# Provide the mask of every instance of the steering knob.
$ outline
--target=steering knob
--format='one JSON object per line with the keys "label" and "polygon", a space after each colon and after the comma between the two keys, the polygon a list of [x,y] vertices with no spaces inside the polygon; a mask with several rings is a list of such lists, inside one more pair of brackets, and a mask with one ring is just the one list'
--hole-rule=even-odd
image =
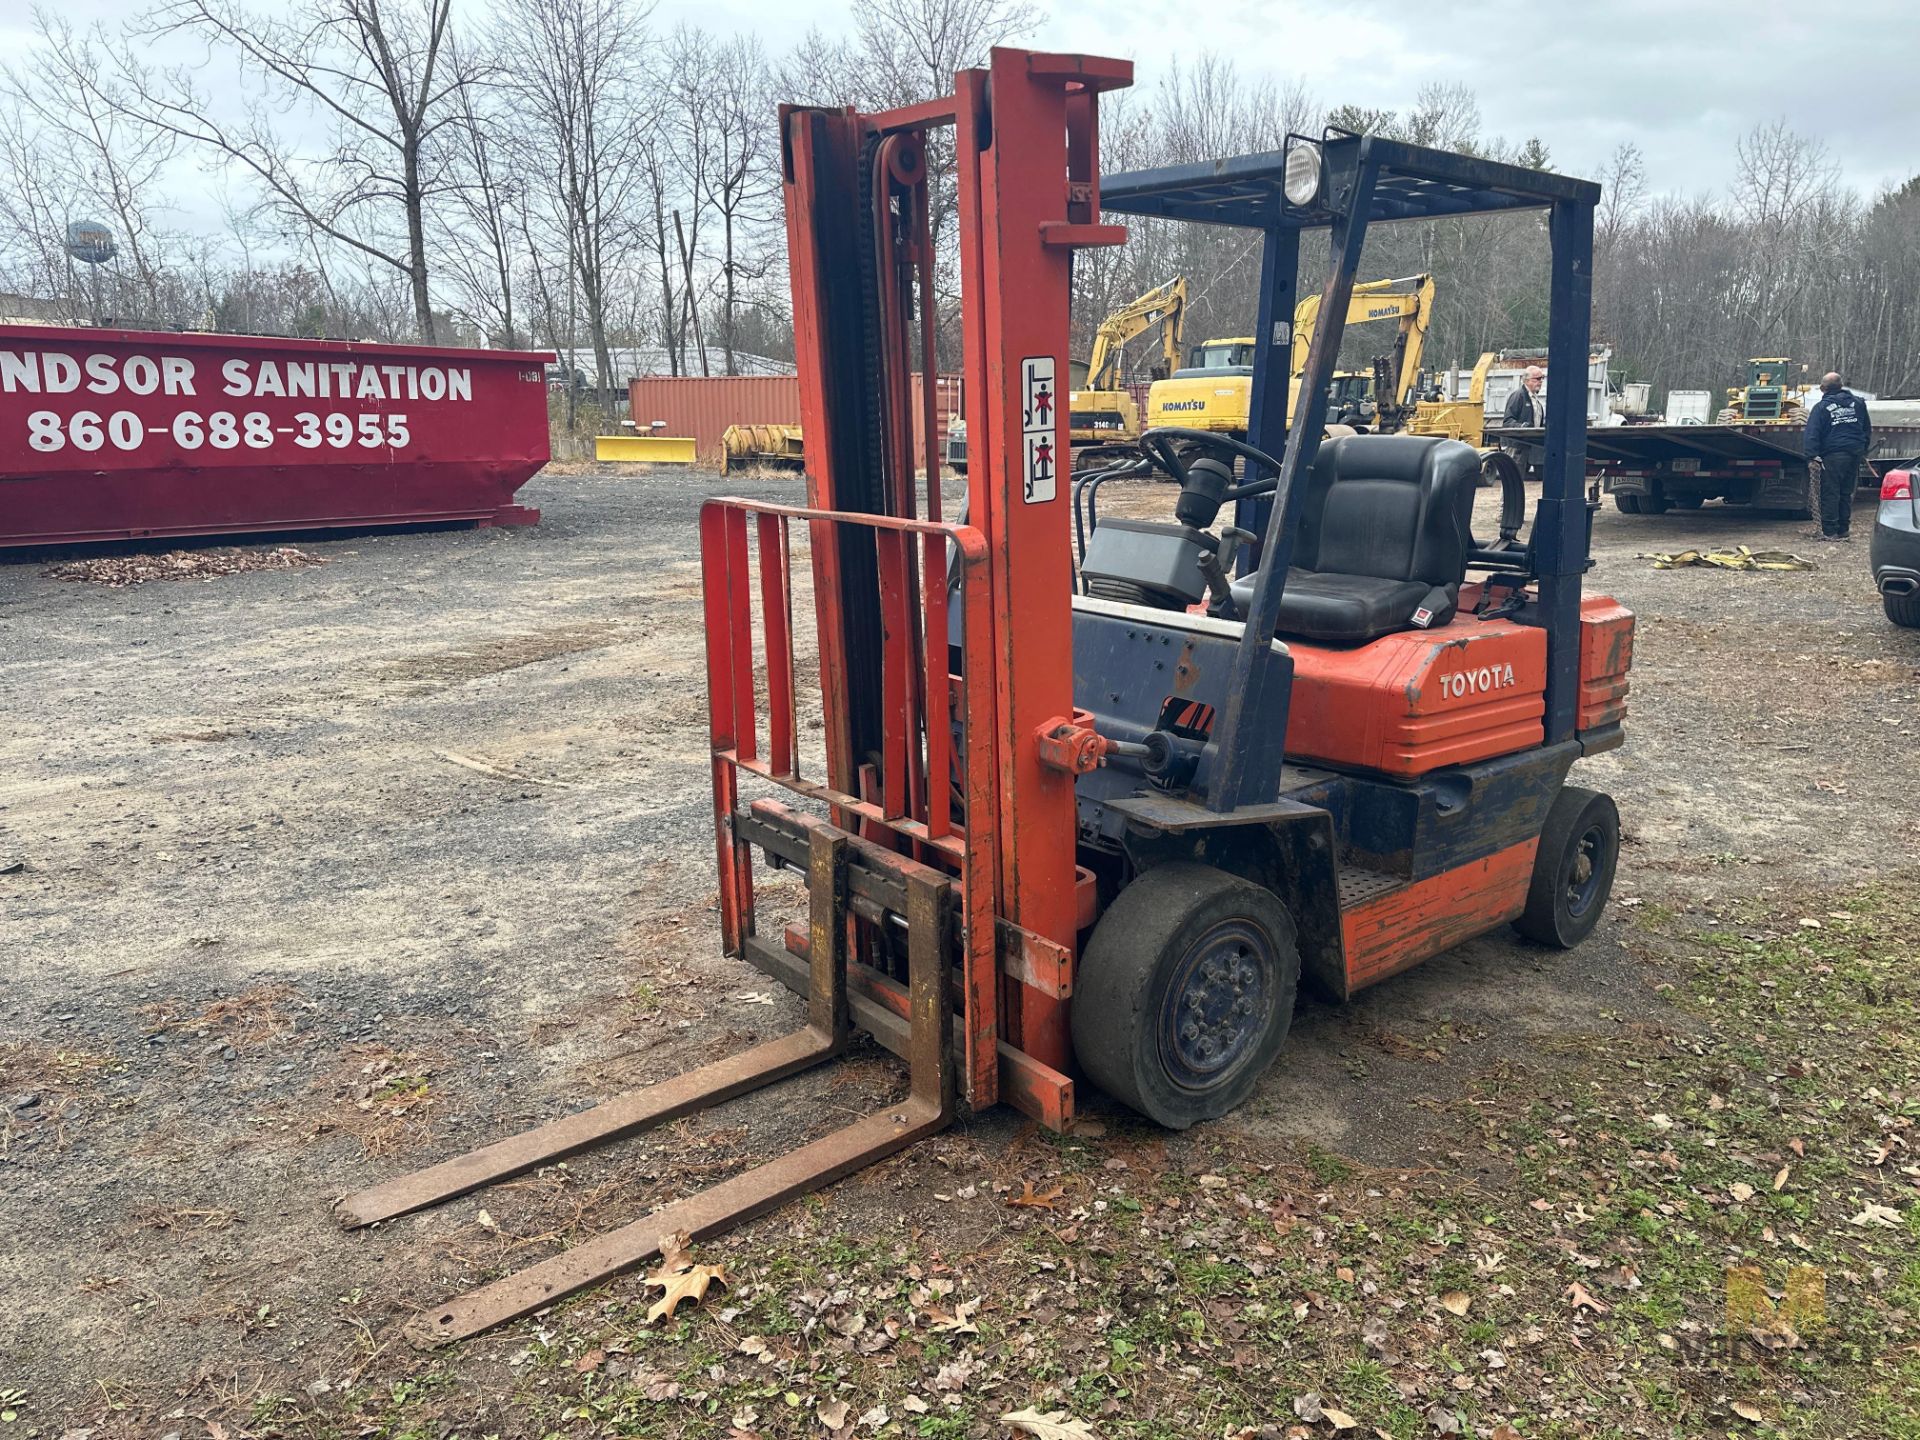
{"label": "steering knob", "polygon": [[1198,529],[1208,529],[1217,517],[1227,491],[1234,481],[1231,465],[1210,456],[1202,456],[1188,461],[1183,485],[1175,507],[1175,517],[1181,524]]}

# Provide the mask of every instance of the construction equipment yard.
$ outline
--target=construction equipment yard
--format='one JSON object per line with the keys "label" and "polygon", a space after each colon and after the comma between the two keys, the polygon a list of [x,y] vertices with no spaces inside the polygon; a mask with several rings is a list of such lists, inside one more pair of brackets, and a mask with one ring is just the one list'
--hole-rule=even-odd
{"label": "construction equipment yard", "polygon": [[[1554,952],[1497,929],[1337,1006],[1306,991],[1286,1050],[1246,1106],[1188,1132],[1163,1131],[1083,1091],[1077,1130],[1053,1136],[1004,1105],[694,1250],[726,1278],[661,1322],[642,1271],[450,1350],[416,1351],[399,1332],[423,1307],[813,1137],[901,1093],[904,1070],[866,1039],[849,1063],[357,1236],[328,1214],[340,1195],[792,1030],[805,1001],[719,949],[696,512],[709,494],[802,503],[799,478],[584,469],[536,476],[521,497],[545,513],[538,528],[297,537],[304,564],[118,586],[57,578],[46,555],[0,563],[0,956],[0,1337],[0,1437],[1003,1435],[1008,1412],[1060,1413],[1061,1436],[1478,1435],[1780,1434],[1912,1436],[1920,1371],[1914,954],[1920,833],[1911,805],[1920,640],[1885,624],[1858,551],[1816,547],[1812,571],[1653,570],[1643,552],[1803,543],[1733,509],[1593,518],[1594,582],[1638,614],[1630,737],[1588,768],[1617,798],[1625,832],[1612,909],[1586,945]],[[1164,511],[1167,487],[1120,481],[1113,514]],[[1729,1334],[1732,1275],[1770,1290]],[[121,578],[158,544],[84,562]]]}

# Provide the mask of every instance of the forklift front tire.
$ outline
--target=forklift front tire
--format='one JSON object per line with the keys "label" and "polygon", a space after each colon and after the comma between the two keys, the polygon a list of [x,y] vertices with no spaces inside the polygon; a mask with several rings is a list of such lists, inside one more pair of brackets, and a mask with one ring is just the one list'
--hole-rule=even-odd
{"label": "forklift front tire", "polygon": [[1557,795],[1541,834],[1524,912],[1514,923],[1521,935],[1543,945],[1566,949],[1580,944],[1596,927],[1610,895],[1618,859],[1619,821],[1616,805],[1608,795],[1568,784]]}
{"label": "forklift front tire", "polygon": [[1218,1117],[1245,1101],[1281,1049],[1291,1024],[1300,970],[1294,923],[1284,907],[1270,891],[1211,866],[1179,861],[1147,870],[1121,891],[1096,923],[1076,975],[1070,1022],[1076,1059],[1094,1084],[1140,1113],[1173,1130]]}

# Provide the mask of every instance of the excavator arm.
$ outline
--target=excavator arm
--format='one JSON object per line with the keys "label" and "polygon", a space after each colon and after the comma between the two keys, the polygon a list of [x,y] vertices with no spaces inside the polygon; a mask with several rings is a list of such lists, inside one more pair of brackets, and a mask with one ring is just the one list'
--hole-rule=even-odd
{"label": "excavator arm", "polygon": [[[1436,287],[1431,273],[1354,285],[1345,323],[1352,325],[1389,319],[1399,321],[1400,330],[1396,345],[1396,386],[1389,403],[1398,404],[1417,375],[1431,321]],[[1308,350],[1320,307],[1320,297],[1315,295],[1302,300],[1295,310],[1290,373],[1297,376],[1304,371]]]}
{"label": "excavator arm", "polygon": [[1107,316],[1097,330],[1091,351],[1086,389],[1099,391],[1119,389],[1119,364],[1124,345],[1158,324],[1163,325],[1163,346],[1168,374],[1178,365],[1180,340],[1188,294],[1186,278],[1177,276]]}

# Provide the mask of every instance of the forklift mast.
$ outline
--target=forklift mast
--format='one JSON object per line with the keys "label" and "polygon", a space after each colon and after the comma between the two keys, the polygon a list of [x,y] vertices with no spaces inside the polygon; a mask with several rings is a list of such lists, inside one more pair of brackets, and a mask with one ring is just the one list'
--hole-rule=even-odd
{"label": "forklift mast", "polygon": [[[808,506],[825,729],[825,791],[836,820],[880,845],[959,868],[972,953],[965,964],[966,1096],[977,1107],[1006,1095],[1051,1124],[1071,1114],[1065,983],[1084,901],[1075,855],[1074,775],[1047,763],[1037,736],[1072,715],[1071,555],[1068,538],[1068,326],[1073,248],[1122,243],[1125,229],[1099,224],[1098,94],[1131,82],[1129,62],[995,49],[988,69],[960,73],[953,97],[879,115],[806,107],[782,108],[783,168],[803,425],[809,438]],[[914,454],[910,374],[938,371],[928,133],[940,126],[955,167],[969,472],[964,527],[944,518],[932,416],[924,417],[925,453]],[[949,672],[945,584],[948,544],[960,555],[962,663]],[[747,947],[744,895],[730,923],[729,946]],[[998,995],[995,933],[1016,983]],[[959,750],[949,745],[949,687],[960,700]],[[892,538],[881,518],[919,533],[920,547]]]}

